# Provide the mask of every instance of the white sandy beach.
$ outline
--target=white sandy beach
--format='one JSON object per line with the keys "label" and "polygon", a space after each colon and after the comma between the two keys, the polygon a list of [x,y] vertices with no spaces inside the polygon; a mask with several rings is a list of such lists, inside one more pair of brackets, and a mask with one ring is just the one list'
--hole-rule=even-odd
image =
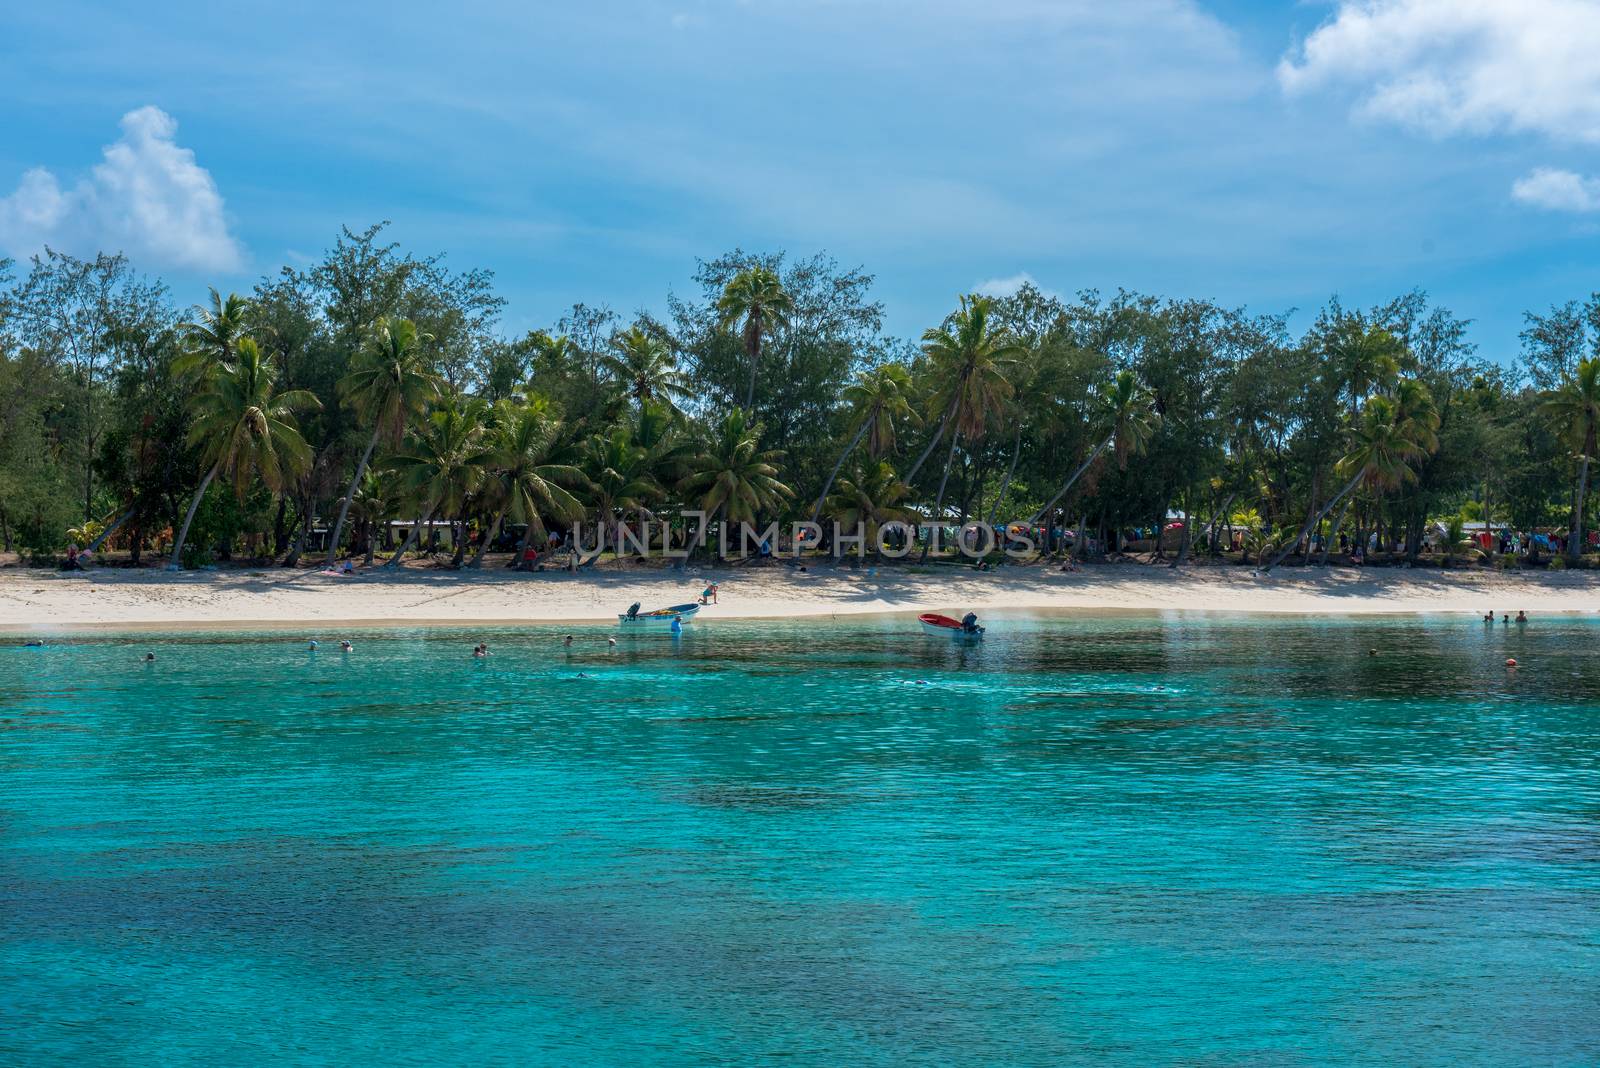
{"label": "white sandy beach", "polygon": [[827,566],[804,574],[788,567],[692,570],[687,574],[648,570],[521,574],[499,569],[455,572],[419,567],[347,577],[277,568],[186,573],[117,569],[70,573],[14,567],[0,568],[0,628],[15,631],[153,627],[179,629],[338,623],[352,625],[608,621],[636,600],[648,609],[693,599],[709,579],[721,583],[720,603],[702,613],[702,619],[826,616],[919,611],[1090,610],[1373,614],[1438,612],[1585,613],[1600,610],[1600,572],[1529,573],[1384,569],[1283,570],[1263,579],[1240,567],[1189,567],[1181,570],[1127,563],[1093,566],[1071,575],[1036,567],[1012,567],[985,574],[957,568],[881,569],[877,575]]}

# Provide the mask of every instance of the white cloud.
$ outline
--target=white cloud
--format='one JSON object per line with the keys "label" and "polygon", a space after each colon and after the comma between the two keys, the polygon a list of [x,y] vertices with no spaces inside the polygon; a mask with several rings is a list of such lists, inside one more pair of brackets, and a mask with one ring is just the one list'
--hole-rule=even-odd
{"label": "white cloud", "polygon": [[102,159],[86,177],[67,189],[49,169],[35,167],[24,174],[15,192],[0,199],[0,246],[18,256],[38,252],[45,244],[80,253],[121,250],[153,266],[222,271],[239,270],[243,258],[239,246],[228,230],[222,198],[209,172],[197,164],[193,152],[176,144],[177,121],[158,108],[149,105],[122,116],[120,139],[105,148]]}
{"label": "white cloud", "polygon": [[974,288],[974,292],[981,295],[1001,298],[1014,296],[1025,286],[1031,286],[1047,297],[1057,296],[1052,291],[1044,289],[1030,273],[1024,271],[1008,277],[991,279],[978,283]]}
{"label": "white cloud", "polygon": [[1513,183],[1512,195],[1515,200],[1528,205],[1550,210],[1586,213],[1600,211],[1600,179],[1583,176],[1572,171],[1552,168],[1538,168]]}
{"label": "white cloud", "polygon": [[1362,112],[1434,134],[1513,132],[1538,134],[1565,141],[1600,144],[1600,0],[1339,0],[1337,12],[1279,64],[1278,79],[1286,92],[1301,93],[1337,85],[1352,86],[1360,96]]}

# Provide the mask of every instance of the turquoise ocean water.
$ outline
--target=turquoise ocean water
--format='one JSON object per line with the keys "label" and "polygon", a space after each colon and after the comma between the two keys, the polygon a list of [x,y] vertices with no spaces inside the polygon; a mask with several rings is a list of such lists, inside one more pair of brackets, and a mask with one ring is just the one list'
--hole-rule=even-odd
{"label": "turquoise ocean water", "polygon": [[[971,648],[921,636],[905,621],[695,624],[686,638],[630,638],[608,651],[601,628],[579,628],[569,651],[554,628],[359,633],[353,656],[278,635],[117,636],[0,651],[0,1064],[1011,1065],[1590,1065],[1600,1063],[1600,664],[1595,621],[1543,620],[1521,629],[1439,616],[1371,621],[1121,615],[995,620],[989,640]],[[490,661],[468,657],[476,640],[491,641]]]}

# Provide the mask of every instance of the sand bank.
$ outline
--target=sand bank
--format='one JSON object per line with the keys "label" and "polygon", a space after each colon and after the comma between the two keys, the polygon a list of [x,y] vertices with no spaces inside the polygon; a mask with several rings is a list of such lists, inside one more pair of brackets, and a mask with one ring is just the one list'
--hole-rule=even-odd
{"label": "sand bank", "polygon": [[417,566],[342,578],[312,570],[226,570],[173,574],[157,570],[106,569],[82,573],[0,567],[0,628],[12,631],[153,627],[174,629],[344,623],[348,625],[607,621],[636,600],[650,608],[691,600],[710,579],[721,583],[720,603],[701,618],[803,617],[895,612],[1095,609],[1348,614],[1447,612],[1592,612],[1600,610],[1600,572],[1519,573],[1389,569],[1286,569],[1262,579],[1239,567],[1106,564],[1067,574],[1034,566],[1010,567],[986,574],[953,567],[880,569],[876,574],[826,566],[803,573],[791,567],[699,569],[686,574],[652,570],[596,570],[575,577],[564,573],[520,574],[502,569],[454,572]]}

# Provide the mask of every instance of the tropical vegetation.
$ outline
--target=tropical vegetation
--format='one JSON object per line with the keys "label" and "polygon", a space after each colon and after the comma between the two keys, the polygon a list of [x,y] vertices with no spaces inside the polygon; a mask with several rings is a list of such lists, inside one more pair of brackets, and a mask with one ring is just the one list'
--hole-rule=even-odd
{"label": "tropical vegetation", "polygon": [[[1596,527],[1592,461],[1600,444],[1600,296],[1529,313],[1520,352],[1478,353],[1462,320],[1416,291],[1362,310],[1332,300],[1292,331],[1290,317],[1128,292],[951,294],[949,312],[914,341],[889,335],[870,275],[825,258],[734,252],[697,265],[691,291],[668,295],[659,314],[578,304],[540,329],[508,335],[491,274],[404,252],[378,226],[341,233],[320,260],[188,307],[119,254],[80,259],[52,250],[22,264],[0,261],[0,544],[30,560],[53,561],[72,543],[133,564],[161,557],[182,568],[238,557],[289,564],[426,555],[440,566],[479,567],[497,551],[516,567],[539,568],[552,544],[613,546],[653,525],[656,548],[692,547],[694,511],[708,534],[730,524],[815,523],[870,532],[851,554],[869,557],[888,526],[1024,525],[1042,554],[1129,554],[1169,564],[1222,557],[1265,570],[1352,558],[1501,564],[1500,544],[1473,539],[1474,522],[1517,531],[1524,562],[1581,565]],[[924,531],[919,556],[941,562]]]}

